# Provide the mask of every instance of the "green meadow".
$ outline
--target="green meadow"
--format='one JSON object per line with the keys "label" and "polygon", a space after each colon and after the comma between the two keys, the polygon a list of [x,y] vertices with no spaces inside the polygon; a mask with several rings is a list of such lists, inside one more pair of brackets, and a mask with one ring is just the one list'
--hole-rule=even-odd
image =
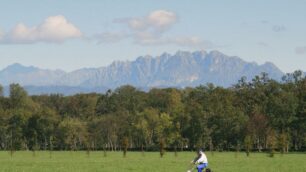
{"label": "green meadow", "polygon": [[[67,151],[52,152],[52,153],[41,151],[35,153],[35,155],[29,151],[19,151],[14,153],[12,157],[10,156],[9,152],[3,151],[0,154],[0,172],[117,172],[121,171],[126,172],[131,171],[136,172],[140,172],[144,171],[149,172],[185,172],[190,168],[189,163],[194,157],[196,153],[190,152],[179,152],[176,157],[173,152],[167,152],[163,158],[160,157],[158,152],[147,152],[143,154],[139,152],[128,152],[126,157],[124,159],[122,152],[107,152],[107,156],[105,157],[103,152],[91,152],[88,154],[82,151],[73,152]],[[247,157],[245,153],[221,152],[214,152],[213,154],[209,152],[207,154],[209,161],[209,167],[215,172],[289,172],[306,172],[306,154],[298,153],[282,154],[277,154],[272,158],[268,157],[266,153],[254,153]]]}

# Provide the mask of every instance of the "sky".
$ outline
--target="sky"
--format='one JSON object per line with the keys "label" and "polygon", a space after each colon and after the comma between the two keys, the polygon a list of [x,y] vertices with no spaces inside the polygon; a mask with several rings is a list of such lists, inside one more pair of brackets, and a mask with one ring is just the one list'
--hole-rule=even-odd
{"label": "sky", "polygon": [[147,55],[157,56],[165,52],[173,54],[177,51],[217,50],[231,56],[238,56],[244,60],[261,64],[267,61],[274,63],[284,72],[292,72],[298,69],[306,71],[306,0],[188,0],[89,0],[29,0],[25,1],[15,0],[0,0],[0,70],[11,64],[15,63],[49,69],[59,69],[70,71],[85,67],[99,67],[108,65],[116,60],[124,61],[133,60],[140,56]]}

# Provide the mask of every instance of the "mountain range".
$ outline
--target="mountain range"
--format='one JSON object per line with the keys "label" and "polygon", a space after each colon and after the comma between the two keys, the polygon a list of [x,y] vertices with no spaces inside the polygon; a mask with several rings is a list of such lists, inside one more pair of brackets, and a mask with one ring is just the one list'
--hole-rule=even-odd
{"label": "mountain range", "polygon": [[184,51],[179,51],[172,55],[165,53],[157,57],[149,56],[141,56],[133,61],[115,61],[108,66],[96,68],[84,68],[70,72],[66,72],[62,70],[52,70],[42,69],[31,66],[24,66],[18,63],[10,65],[0,71],[0,84],[6,86],[12,83],[18,83],[25,87],[30,94],[57,93],[61,93],[67,95],[74,94],[80,92],[102,92],[108,89],[114,89],[120,86],[129,84],[139,88],[166,87],[183,87],[190,86],[192,87],[208,83],[212,83],[219,86],[228,87],[236,83],[243,75],[250,79],[262,72],[268,73],[270,78],[280,80],[284,73],[270,61],[260,65],[254,62],[247,62],[236,56],[228,56],[218,51],[209,51],[211,52],[201,51],[190,52]]}

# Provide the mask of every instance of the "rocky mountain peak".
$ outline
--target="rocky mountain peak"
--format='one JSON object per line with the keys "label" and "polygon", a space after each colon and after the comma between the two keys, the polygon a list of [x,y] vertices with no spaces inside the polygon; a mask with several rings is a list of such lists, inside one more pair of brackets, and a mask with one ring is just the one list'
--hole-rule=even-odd
{"label": "rocky mountain peak", "polygon": [[127,84],[142,88],[161,87],[174,87],[197,86],[201,84],[212,83],[219,86],[228,87],[237,82],[243,75],[250,79],[257,75],[265,71],[272,79],[280,80],[283,74],[271,61],[261,65],[253,62],[247,62],[238,57],[232,56],[228,56],[218,51],[196,51],[192,52],[186,51],[178,51],[174,54],[164,53],[159,56],[155,57],[148,55],[139,57],[134,61],[115,61],[108,66],[97,68],[84,68],[67,73],[62,71],[56,71],[40,69],[35,67],[26,67],[20,64],[14,64],[9,66],[0,72],[0,83],[3,85],[8,85],[14,81],[22,85],[43,86],[48,86],[52,85],[70,87],[96,88],[100,87],[113,89],[120,86]]}

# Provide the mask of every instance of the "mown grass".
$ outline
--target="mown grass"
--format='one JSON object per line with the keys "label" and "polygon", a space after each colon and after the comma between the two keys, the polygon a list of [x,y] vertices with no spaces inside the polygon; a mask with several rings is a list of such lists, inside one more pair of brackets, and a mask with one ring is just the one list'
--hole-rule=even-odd
{"label": "mown grass", "polygon": [[[186,172],[189,167],[189,163],[194,157],[196,153],[188,152],[180,152],[176,158],[173,153],[169,152],[161,159],[158,152],[147,152],[143,155],[139,152],[128,152],[127,157],[124,158],[122,152],[107,152],[107,157],[104,157],[103,152],[91,152],[89,156],[84,151],[72,152],[53,152],[51,158],[49,152],[36,152],[35,156],[29,151],[20,151],[14,153],[12,158],[8,152],[2,151],[0,154],[0,172],[118,172],[127,172],[131,171],[136,172],[140,172],[144,171],[149,172]],[[210,168],[215,172],[289,172],[306,172],[306,154],[276,154],[274,158],[267,157],[267,154],[261,153],[253,153],[248,157],[243,153],[238,154],[230,152],[216,152],[213,154],[207,153]]]}

